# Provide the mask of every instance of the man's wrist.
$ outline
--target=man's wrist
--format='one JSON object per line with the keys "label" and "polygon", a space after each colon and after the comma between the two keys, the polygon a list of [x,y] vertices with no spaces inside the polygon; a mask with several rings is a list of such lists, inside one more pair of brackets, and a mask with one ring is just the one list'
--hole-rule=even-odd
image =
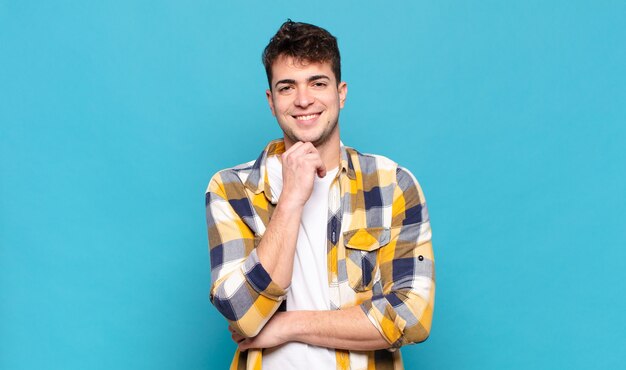
{"label": "man's wrist", "polygon": [[283,336],[284,342],[291,342],[300,341],[302,333],[304,333],[303,322],[302,318],[305,311],[288,311],[281,313],[282,324],[283,330],[281,331]]}
{"label": "man's wrist", "polygon": [[304,203],[298,201],[293,199],[281,196],[277,203],[276,212],[283,212],[291,216],[298,214],[302,212],[304,208]]}

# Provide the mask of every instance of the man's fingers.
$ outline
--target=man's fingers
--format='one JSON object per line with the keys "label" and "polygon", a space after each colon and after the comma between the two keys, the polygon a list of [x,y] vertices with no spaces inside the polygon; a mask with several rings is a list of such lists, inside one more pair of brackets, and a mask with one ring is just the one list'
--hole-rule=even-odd
{"label": "man's fingers", "polygon": [[309,154],[313,154],[319,158],[319,153],[313,144],[309,142],[298,142],[292,146],[289,150],[282,154],[280,158],[283,165],[291,163],[304,156],[309,156]]}
{"label": "man's fingers", "polygon": [[324,177],[326,174],[326,168],[324,164],[319,155],[320,154],[316,152],[314,153],[309,153],[304,156],[305,160],[309,161],[310,162],[312,166],[314,166],[316,172],[319,177]]}
{"label": "man's fingers", "polygon": [[282,157],[283,189],[281,199],[290,199],[297,204],[304,205],[309,198],[313,187],[315,176],[324,177],[326,174],[326,169],[322,160],[320,154],[313,144],[309,142],[297,143],[292,146],[289,151],[285,152]]}
{"label": "man's fingers", "polygon": [[234,333],[230,335],[232,336],[231,337],[234,342],[239,343],[244,340],[247,339],[240,334]]}
{"label": "man's fingers", "polygon": [[247,338],[237,332],[229,324],[228,329],[231,334],[231,338],[235,343],[240,344],[241,342],[246,340]]}
{"label": "man's fingers", "polygon": [[288,161],[288,160],[292,155],[295,152],[305,143],[302,142],[298,142],[293,145],[281,155],[279,157],[280,162],[284,165],[284,161]]}
{"label": "man's fingers", "polygon": [[288,156],[290,155],[304,144],[303,142],[298,142],[294,144],[287,150],[282,154],[283,157]]}
{"label": "man's fingers", "polygon": [[232,332],[231,337],[235,342],[239,342],[244,339],[246,338],[237,333],[233,333]]}
{"label": "man's fingers", "polygon": [[317,153],[317,149],[309,142],[299,142],[295,144],[286,152],[282,155],[284,156],[286,153],[288,157],[292,158],[296,158],[309,153]]}
{"label": "man's fingers", "polygon": [[322,178],[325,177],[327,172],[324,165],[321,165],[323,166],[317,168],[317,173],[318,177]]}
{"label": "man's fingers", "polygon": [[238,343],[238,346],[239,350],[243,352],[249,350],[247,349],[251,348],[251,342],[253,342],[249,339],[246,339]]}
{"label": "man's fingers", "polygon": [[306,142],[296,150],[304,154],[314,153],[318,153],[317,149],[315,147],[312,143],[308,142]]}

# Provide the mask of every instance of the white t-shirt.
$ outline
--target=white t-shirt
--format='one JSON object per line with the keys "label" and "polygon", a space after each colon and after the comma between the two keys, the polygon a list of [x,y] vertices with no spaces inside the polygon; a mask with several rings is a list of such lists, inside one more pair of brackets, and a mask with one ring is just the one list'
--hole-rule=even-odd
{"label": "white t-shirt", "polygon": [[[338,167],[326,173],[324,179],[316,176],[312,193],[303,210],[294,259],[293,272],[291,286],[287,293],[286,303],[288,311],[301,310],[329,310],[329,298],[327,256],[327,238],[328,200],[330,185],[337,173]],[[262,360],[262,369],[267,370],[308,370],[336,370],[335,350],[319,347],[297,342],[291,342],[274,348],[264,350]],[[282,166],[277,156],[268,157],[267,164],[270,187],[274,199],[278,199],[282,190]]]}

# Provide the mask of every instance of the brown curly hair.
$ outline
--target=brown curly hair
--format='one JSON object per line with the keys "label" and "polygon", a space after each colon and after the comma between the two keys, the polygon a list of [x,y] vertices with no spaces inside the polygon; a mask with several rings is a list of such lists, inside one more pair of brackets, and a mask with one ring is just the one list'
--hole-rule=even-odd
{"label": "brown curly hair", "polygon": [[271,89],[272,72],[271,68],[273,63],[281,56],[293,57],[296,61],[313,62],[323,63],[330,62],[332,70],[336,78],[337,85],[341,80],[340,55],[336,38],[326,30],[320,27],[310,24],[298,22],[294,22],[289,18],[285,23],[283,23],[275,35],[271,38],[269,43],[265,48],[262,55],[262,59],[266,72],[269,84]]}

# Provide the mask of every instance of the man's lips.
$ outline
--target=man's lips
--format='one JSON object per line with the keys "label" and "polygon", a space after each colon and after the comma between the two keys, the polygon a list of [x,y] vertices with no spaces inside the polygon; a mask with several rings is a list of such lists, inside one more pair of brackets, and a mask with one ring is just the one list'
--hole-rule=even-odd
{"label": "man's lips", "polygon": [[310,121],[315,119],[319,117],[320,115],[320,113],[310,113],[308,114],[292,115],[292,117],[298,121]]}

